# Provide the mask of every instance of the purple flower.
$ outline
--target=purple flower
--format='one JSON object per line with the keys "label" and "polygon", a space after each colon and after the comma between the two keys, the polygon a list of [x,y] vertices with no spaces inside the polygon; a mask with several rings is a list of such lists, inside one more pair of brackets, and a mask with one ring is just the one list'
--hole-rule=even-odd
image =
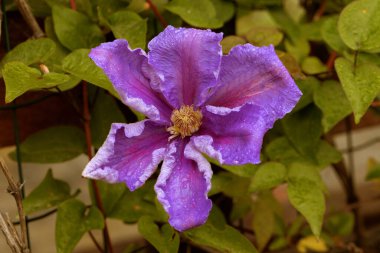
{"label": "purple flower", "polygon": [[211,187],[212,170],[210,164],[200,153],[204,153],[222,163],[235,165],[260,162],[260,152],[264,133],[272,127],[275,121],[290,112],[302,94],[275,53],[273,46],[257,48],[249,44],[235,46],[228,55],[222,56],[220,42],[223,34],[204,30],[169,27],[148,43],[149,54],[140,49],[131,50],[124,39],[102,44],[91,51],[90,56],[95,63],[104,70],[125,104],[146,115],[149,119],[130,124],[114,123],[105,142],[96,155],[89,163],[83,173],[85,177],[104,180],[111,183],[124,182],[131,191],[143,185],[154,172],[161,161],[163,162],[155,187],[157,197],[169,215],[169,222],[175,229],[182,231],[205,223],[212,205],[207,195]]}

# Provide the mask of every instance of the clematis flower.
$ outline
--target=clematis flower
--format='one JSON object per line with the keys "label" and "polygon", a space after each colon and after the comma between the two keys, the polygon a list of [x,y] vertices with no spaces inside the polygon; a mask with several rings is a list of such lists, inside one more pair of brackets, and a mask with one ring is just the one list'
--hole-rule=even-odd
{"label": "clematis flower", "polygon": [[275,121],[290,112],[302,94],[275,53],[273,46],[259,48],[249,44],[239,45],[233,48],[228,55],[222,56],[220,43],[223,34],[210,31],[187,28],[176,28],[169,26],[148,44],[148,55],[141,49],[130,50],[127,40],[118,40],[100,45],[92,50],[89,56],[104,71],[125,104],[145,115],[148,119],[136,123],[128,124],[114,123],[106,140],[95,156],[88,164],[83,172],[84,177],[104,180],[110,183],[124,182],[131,191],[141,186],[154,173],[161,161],[163,161],[157,181],[154,187],[159,201],[169,215],[169,223],[179,232],[205,223],[212,205],[207,195],[211,187],[212,170],[210,164],[202,153],[217,160],[222,164],[239,165],[249,163],[256,164],[260,162],[260,152],[265,132],[272,127]]}

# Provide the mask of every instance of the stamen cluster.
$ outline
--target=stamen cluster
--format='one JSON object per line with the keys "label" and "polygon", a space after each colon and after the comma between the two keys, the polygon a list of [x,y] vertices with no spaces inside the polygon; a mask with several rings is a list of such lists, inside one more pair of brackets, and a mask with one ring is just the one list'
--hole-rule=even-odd
{"label": "stamen cluster", "polygon": [[190,105],[183,105],[179,110],[177,109],[172,112],[171,119],[173,125],[167,129],[171,135],[169,139],[170,140],[179,136],[182,138],[189,136],[198,131],[202,123],[202,113],[198,110],[194,109],[193,105],[189,106]]}

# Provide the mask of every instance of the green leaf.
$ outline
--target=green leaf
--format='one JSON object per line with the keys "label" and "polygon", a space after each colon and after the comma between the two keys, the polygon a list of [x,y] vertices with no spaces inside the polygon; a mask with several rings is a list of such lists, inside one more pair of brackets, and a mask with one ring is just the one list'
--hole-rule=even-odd
{"label": "green leaf", "polygon": [[379,179],[380,177],[380,164],[375,164],[375,165],[370,167],[370,170],[367,174],[365,179],[368,181],[371,180]]}
{"label": "green leaf", "polygon": [[209,194],[210,195],[212,195],[217,193],[222,192],[228,196],[233,197],[238,197],[243,195],[247,193],[250,182],[251,181],[247,178],[238,176],[231,173],[225,172],[220,172],[212,177],[212,188]]}
{"label": "green leaf", "polygon": [[272,251],[276,251],[280,250],[284,248],[288,245],[289,242],[285,239],[287,238],[282,237],[278,237],[274,239],[269,245],[269,250]]}
{"label": "green leaf", "polygon": [[324,132],[328,132],[334,126],[352,112],[352,109],[348,100],[343,90],[341,85],[337,82],[333,80],[328,80],[323,83],[316,88],[314,92],[314,99],[315,103],[321,110],[323,114],[322,121]]}
{"label": "green leaf", "polygon": [[300,0],[284,0],[283,3],[285,12],[289,17],[293,19],[294,22],[300,22],[303,17],[305,16],[306,12],[302,5],[301,4]]}
{"label": "green leaf", "polygon": [[277,161],[282,163],[288,167],[290,165],[295,162],[299,162],[310,163],[319,168],[320,170],[333,163],[339,162],[342,158],[340,152],[323,140],[319,141],[318,148],[314,158],[307,156],[303,155],[296,150],[291,144],[289,140],[285,137],[281,137],[274,140],[267,145],[265,151],[268,157],[272,160]]}
{"label": "green leaf", "polygon": [[140,48],[144,49],[146,45],[147,20],[142,18],[137,14],[133,12],[124,10],[123,11],[119,11],[113,14],[109,17],[109,21],[110,27],[113,33],[116,38],[122,38],[127,40],[132,48]]}
{"label": "green leaf", "polygon": [[94,105],[92,113],[91,122],[92,143],[95,148],[99,148],[103,143],[108,135],[112,123],[125,123],[126,121],[124,116],[117,105],[115,99],[111,96],[107,94],[103,91],[99,91],[98,96]]}
{"label": "green leaf", "polygon": [[56,233],[55,231],[56,245],[57,253],[71,253],[74,249],[76,245],[82,237],[86,232],[95,229],[102,229],[104,225],[104,221],[103,217],[101,213],[95,206],[88,208],[80,201],[75,199],[70,199],[72,200],[68,200],[59,206],[57,214],[56,225]]}
{"label": "green leaf", "polygon": [[359,123],[361,118],[366,112],[368,108],[374,99],[380,91],[380,68],[375,65],[371,64],[361,64],[355,67],[353,63],[343,58],[338,58],[335,62],[335,68],[344,90],[350,103],[354,113],[356,123]]}
{"label": "green leaf", "polygon": [[361,50],[376,53],[380,52],[380,2],[371,0],[359,0],[353,2],[345,7],[341,13],[339,18],[338,25],[339,34],[346,45],[354,50]]}
{"label": "green leaf", "polygon": [[234,16],[235,8],[233,3],[229,1],[221,0],[211,0],[211,1],[214,6],[216,13],[216,18],[224,23],[231,19]]}
{"label": "green leaf", "polygon": [[307,74],[313,75],[316,74],[322,73],[327,71],[327,67],[323,64],[319,58],[312,56],[304,59],[302,63],[302,70]]}
{"label": "green leaf", "polygon": [[326,220],[324,226],[325,228],[331,235],[336,236],[338,235],[343,236],[347,236],[351,235],[354,227],[355,219],[354,215],[352,213],[348,212],[341,212],[343,213],[338,213],[331,216]]}
{"label": "green leaf", "polygon": [[157,211],[154,201],[155,203],[156,196],[153,187],[154,182],[150,180],[144,184],[144,186],[140,188],[133,192],[126,190],[121,197],[113,206],[112,210],[108,213],[108,217],[122,220],[125,222],[132,223],[137,222],[139,218],[146,215],[154,217],[157,221],[166,221],[166,217],[161,217],[157,215]]}
{"label": "green leaf", "polygon": [[274,211],[273,201],[274,203],[273,197],[270,193],[265,192],[259,196],[254,206],[253,211],[253,215],[252,226],[255,233],[259,251],[262,251],[272,236],[274,232],[275,224],[274,214],[273,209]]}
{"label": "green leaf", "polygon": [[259,47],[263,46],[267,46],[271,45],[276,46],[280,44],[283,38],[283,33],[280,32],[277,28],[273,27],[254,27],[247,32],[246,35],[247,40],[252,44]]}
{"label": "green leaf", "polygon": [[319,80],[313,77],[307,77],[307,78],[295,81],[298,87],[301,91],[302,92],[302,96],[300,100],[298,102],[296,106],[293,110],[293,112],[295,112],[305,107],[313,102],[313,95],[315,90],[320,84]]}
{"label": "green leaf", "polygon": [[322,37],[323,39],[327,44],[329,46],[335,51],[341,53],[349,49],[347,47],[344,43],[339,35],[337,26],[338,22],[338,16],[332,16],[327,19],[322,26],[321,31]]}
{"label": "green leaf", "polygon": [[293,78],[297,80],[298,79],[304,79],[306,78],[304,74],[303,74],[299,65],[296,59],[291,55],[282,51],[280,51],[276,50],[276,53],[279,58],[286,68]]}
{"label": "green leaf", "polygon": [[196,27],[207,28],[218,28],[222,27],[224,22],[218,18],[219,15],[212,1],[210,0],[174,0],[169,2],[166,9],[173,13],[178,15],[185,21],[191,25]]}
{"label": "green leaf", "polygon": [[205,246],[214,249],[219,252],[248,253],[256,253],[258,252],[248,239],[239,232],[239,231],[228,225],[225,225],[224,228],[217,228],[209,222],[199,227],[188,230],[182,234],[189,239],[194,243],[201,246]]}
{"label": "green leaf", "polygon": [[318,149],[318,146],[322,132],[321,119],[321,114],[318,108],[313,106],[309,106],[300,110],[295,113],[287,115],[282,121],[282,125],[285,133],[287,137],[298,152],[303,155],[312,159],[315,159],[315,154]]}
{"label": "green leaf", "polygon": [[43,89],[50,88],[62,84],[66,82],[70,79],[68,75],[56,73],[48,73],[42,75],[40,71],[34,68],[29,67],[21,62],[9,62],[4,66],[3,73],[6,89],[5,103],[11,102],[18,97],[30,90]]}
{"label": "green leaf", "polygon": [[[96,181],[97,187],[98,187],[103,206],[106,218],[110,213],[112,213],[115,207],[121,199],[125,192],[129,191],[124,183],[115,184],[111,184],[103,181]],[[92,182],[89,181],[89,190],[91,194],[92,203],[96,204],[96,199],[95,195],[93,191]]]}
{"label": "green leaf", "polygon": [[66,47],[71,50],[82,48],[92,48],[105,41],[105,37],[99,27],[83,14],[65,7],[56,5],[58,6],[53,6],[52,14],[53,18],[55,31],[57,36],[62,44]]}
{"label": "green leaf", "polygon": [[22,62],[27,65],[30,65],[36,63],[43,63],[54,53],[56,49],[56,45],[54,41],[48,38],[42,38],[38,39],[31,39],[23,42],[19,44],[6,54],[2,59],[0,63],[0,70],[3,70],[5,64],[13,61],[17,61]]}
{"label": "green leaf", "polygon": [[174,253],[178,252],[179,248],[180,238],[179,234],[167,223],[160,227],[155,223],[153,218],[148,216],[144,216],[139,219],[138,224],[138,229],[145,239],[150,243],[161,253]]}
{"label": "green leaf", "polygon": [[63,181],[54,178],[51,169],[49,169],[45,177],[41,183],[34,189],[32,191],[23,201],[24,212],[28,215],[40,211],[54,207],[72,197],[70,194],[70,188],[69,184]]}
{"label": "green leaf", "polygon": [[100,68],[90,59],[88,55],[91,50],[85,49],[81,49],[74,51],[70,54],[63,60],[62,67],[64,70],[81,79],[107,90],[115,97],[119,98],[118,94],[113,87],[111,83],[101,68]]}
{"label": "green leaf", "polygon": [[220,167],[238,176],[250,178],[254,175],[258,167],[258,165],[250,164],[240,165],[236,166],[230,165],[223,165],[219,164],[217,160],[208,157],[208,159],[211,163],[215,164]]}
{"label": "green leaf", "polygon": [[233,198],[233,202],[232,209],[230,215],[230,221],[232,221],[233,222],[243,218],[249,213],[252,207],[252,198],[249,193],[244,195],[245,196],[241,196]]}
{"label": "green leaf", "polygon": [[257,191],[268,190],[279,185],[280,184],[285,181],[287,172],[285,167],[283,164],[275,162],[268,162],[260,165],[256,173],[253,178],[252,182],[249,189],[251,191]]}
{"label": "green leaf", "polygon": [[[25,141],[21,143],[20,150],[23,162],[44,163],[58,163],[72,159],[85,152],[85,139],[83,131],[77,127],[67,126],[57,126],[42,130],[28,137]],[[14,160],[16,160],[16,155],[14,151],[9,156]]]}
{"label": "green leaf", "polygon": [[325,200],[323,192],[323,184],[318,173],[312,166],[308,166],[304,164],[294,163],[290,168],[288,174],[288,188],[287,190],[290,203],[305,217],[309,224],[314,235],[319,236],[322,227],[323,217],[325,210]]}
{"label": "green leaf", "polygon": [[221,44],[222,48],[223,54],[228,54],[232,48],[238,45],[246,43],[246,40],[241,37],[232,35],[231,36],[227,36],[224,38],[223,39],[220,44]]}
{"label": "green leaf", "polygon": [[238,16],[236,22],[236,33],[239,37],[240,36],[247,34],[250,30],[256,27],[273,27],[277,28],[278,26],[276,22],[272,17],[268,10],[254,10],[254,11],[248,12],[244,12],[242,11],[238,13]]}

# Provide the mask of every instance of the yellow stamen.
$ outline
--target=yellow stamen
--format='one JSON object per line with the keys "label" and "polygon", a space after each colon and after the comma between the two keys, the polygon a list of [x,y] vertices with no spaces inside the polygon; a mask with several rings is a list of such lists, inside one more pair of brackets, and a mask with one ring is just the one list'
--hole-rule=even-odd
{"label": "yellow stamen", "polygon": [[171,134],[169,140],[170,140],[179,136],[182,138],[189,136],[198,131],[202,123],[202,113],[198,110],[194,110],[193,105],[189,106],[184,104],[179,110],[175,110],[172,112],[171,119],[173,125],[166,130]]}

